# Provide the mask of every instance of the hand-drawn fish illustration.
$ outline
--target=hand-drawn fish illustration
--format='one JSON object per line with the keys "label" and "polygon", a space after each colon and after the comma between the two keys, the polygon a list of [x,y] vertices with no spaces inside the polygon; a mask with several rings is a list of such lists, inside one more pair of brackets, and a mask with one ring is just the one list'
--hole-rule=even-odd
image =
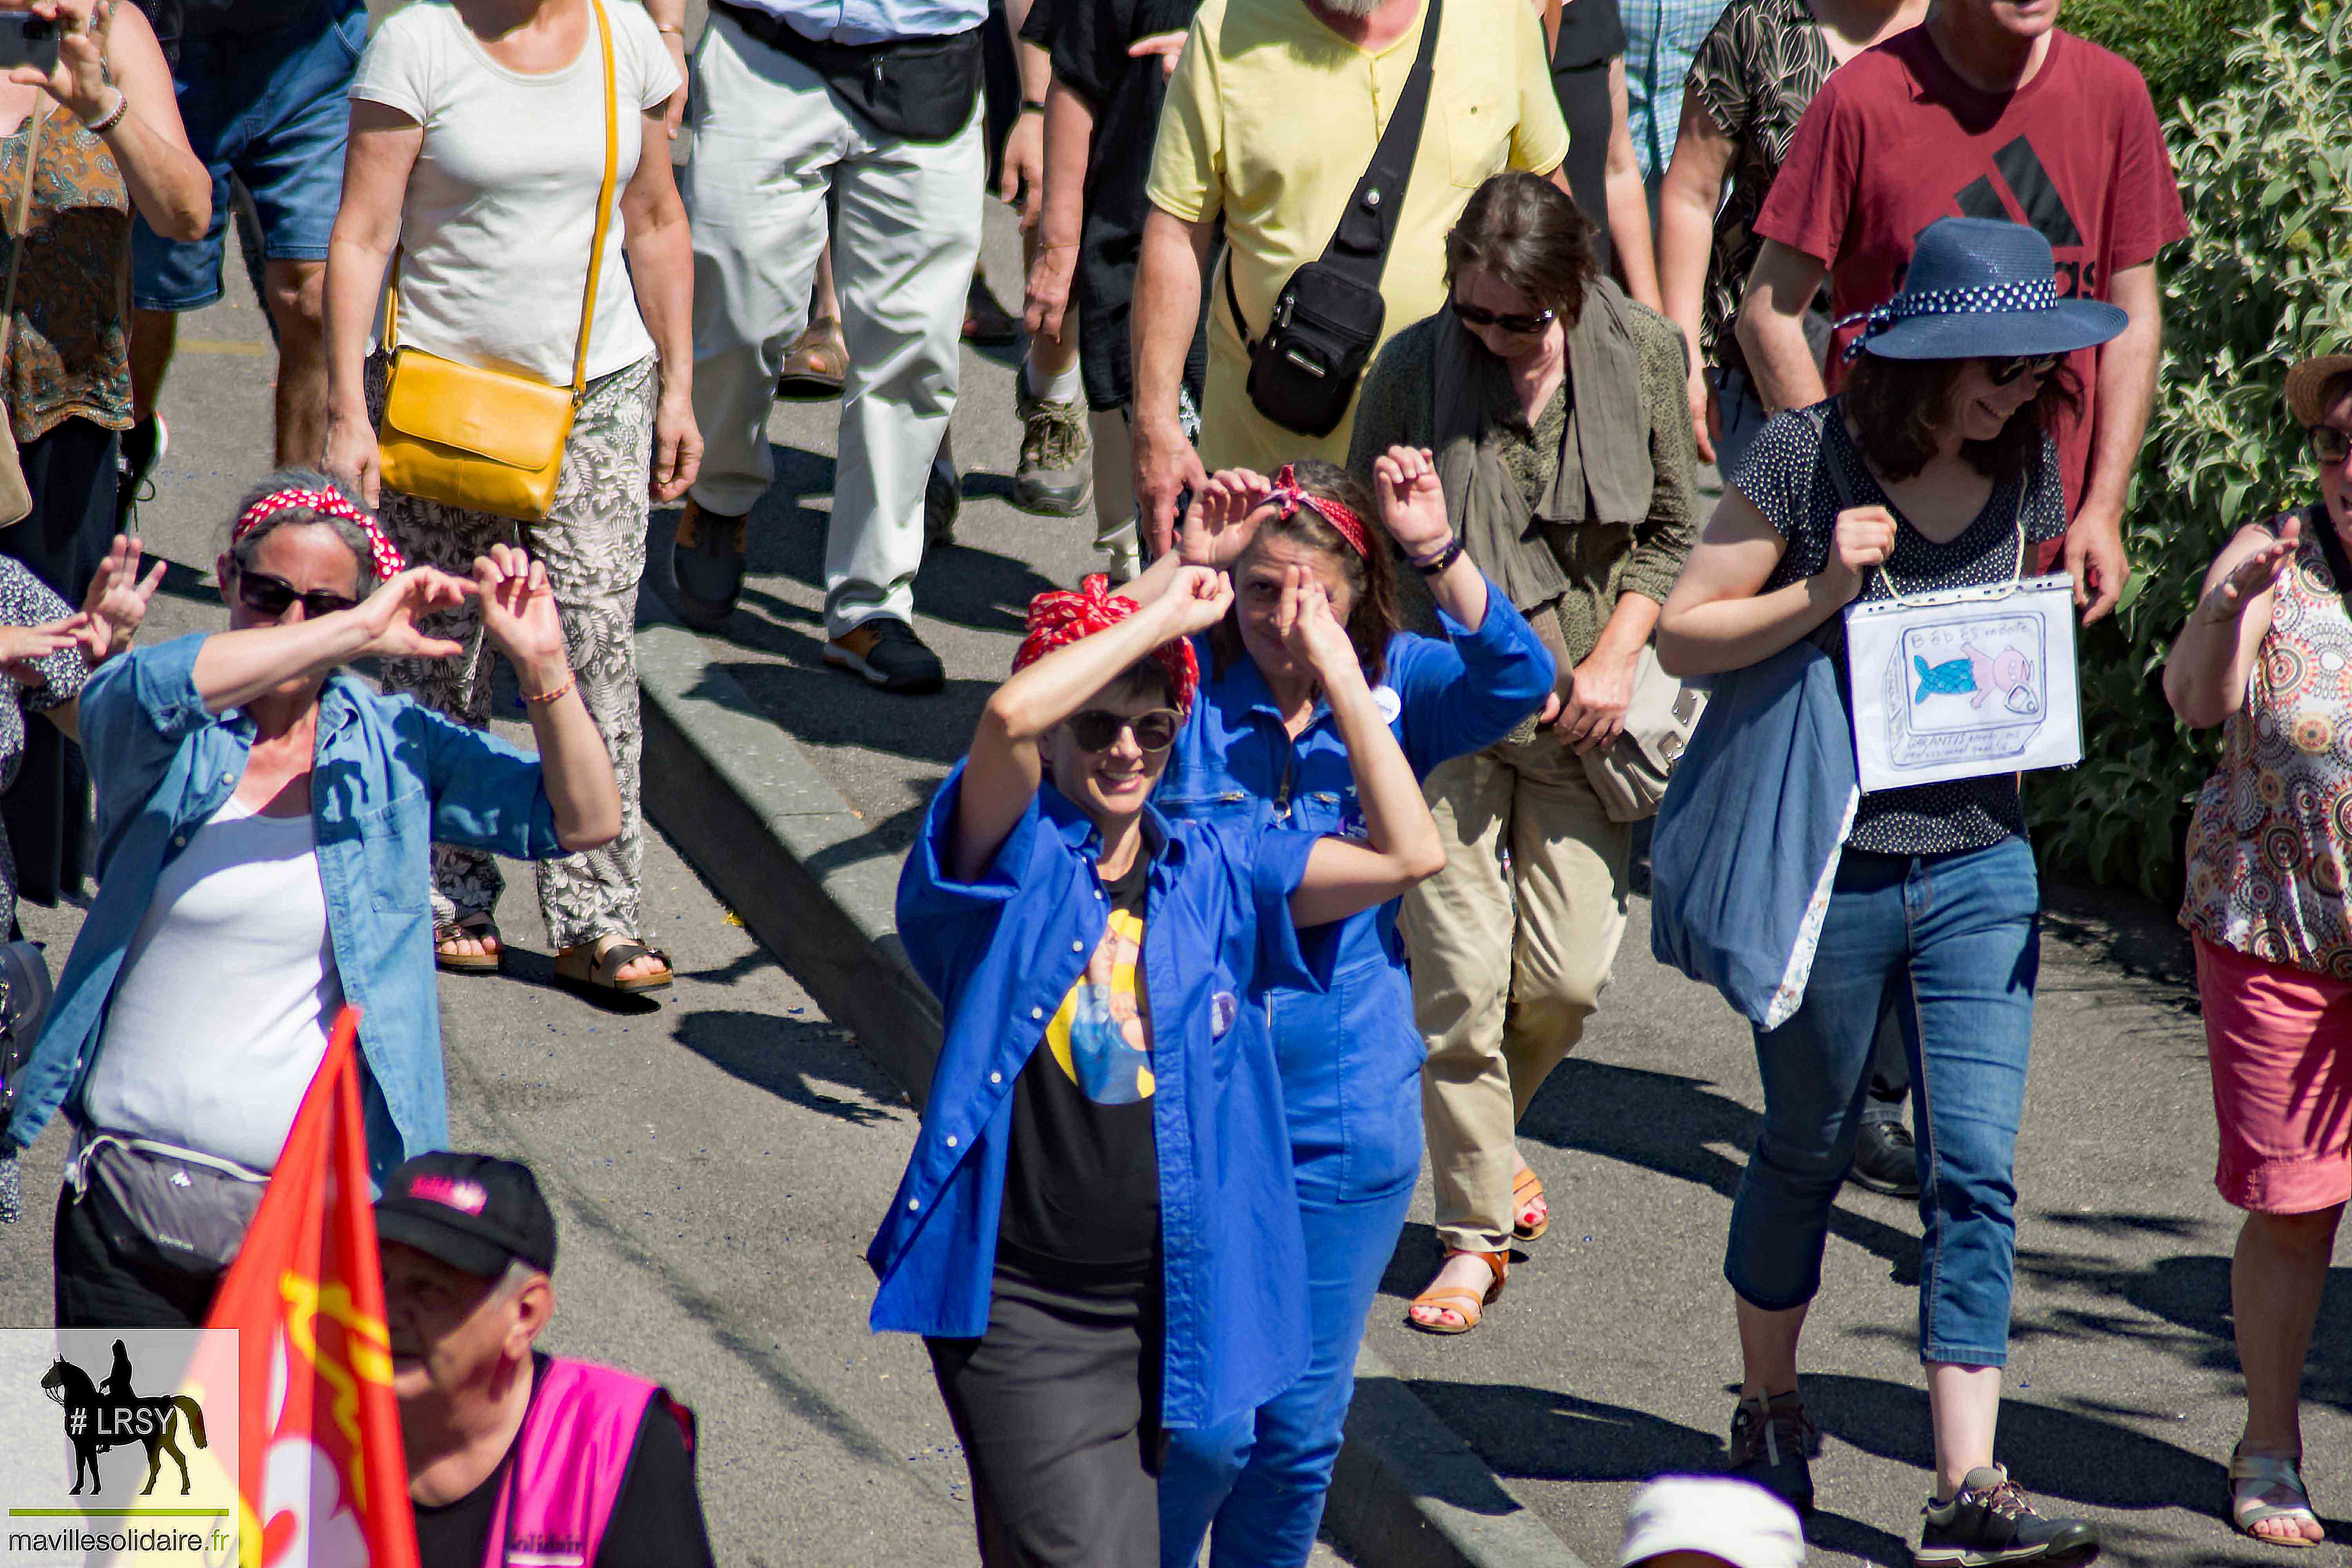
{"label": "hand-drawn fish illustration", "polygon": [[2031,715],[2038,711],[2038,702],[2032,687],[2032,665],[2022,652],[2012,647],[1990,656],[1971,645],[1964,647],[1964,657],[1932,665],[1915,653],[1913,661],[1919,684],[1913,700],[1916,704],[1936,695],[1972,696],[1971,706],[1979,709],[1996,691],[2002,695],[2004,707],[2015,714]]}

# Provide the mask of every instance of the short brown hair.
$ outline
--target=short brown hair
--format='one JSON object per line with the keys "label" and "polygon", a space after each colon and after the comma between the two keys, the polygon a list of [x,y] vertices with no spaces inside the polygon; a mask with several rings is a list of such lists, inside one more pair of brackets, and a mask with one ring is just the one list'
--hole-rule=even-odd
{"label": "short brown hair", "polygon": [[1474,193],[1445,241],[1445,275],[1449,291],[1465,269],[1482,269],[1526,296],[1540,309],[1551,310],[1565,327],[1573,328],[1579,318],[1585,294],[1599,270],[1590,238],[1593,226],[1570,196],[1545,176],[1512,171],[1488,179]]}
{"label": "short brown hair", "polygon": [[[1372,497],[1360,480],[1339,466],[1319,458],[1301,458],[1291,465],[1294,479],[1310,497],[1335,501],[1354,512],[1366,529],[1368,551],[1361,554],[1323,516],[1302,505],[1286,519],[1273,514],[1261,519],[1250,545],[1234,563],[1236,574],[1261,541],[1272,536],[1292,539],[1339,563],[1354,598],[1345,627],[1368,680],[1376,683],[1383,677],[1387,642],[1398,628],[1395,569],[1376,517]],[[1239,598],[1213,633],[1213,650],[1221,671],[1244,653],[1239,629]]]}
{"label": "short brown hair", "polygon": [[[1844,387],[1843,407],[1853,419],[1863,453],[1884,477],[1899,481],[1918,474],[1938,449],[1938,433],[1951,417],[1955,389],[1968,359],[1905,360],[1864,353],[1853,366]],[[2039,392],[1990,440],[1965,442],[1961,454],[1972,466],[2000,482],[2026,476],[2039,460],[2044,437],[2062,416],[2081,407],[2081,382],[2063,362],[2042,378]]]}

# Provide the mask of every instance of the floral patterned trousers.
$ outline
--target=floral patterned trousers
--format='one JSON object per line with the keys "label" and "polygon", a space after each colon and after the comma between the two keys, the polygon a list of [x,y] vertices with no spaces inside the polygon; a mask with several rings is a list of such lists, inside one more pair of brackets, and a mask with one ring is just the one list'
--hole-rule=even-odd
{"label": "floral patterned trousers", "polygon": [[[537,888],[551,941],[560,950],[613,934],[650,943],[641,910],[643,837],[640,779],[641,729],[634,634],[637,592],[645,563],[652,437],[657,389],[656,360],[651,356],[591,382],[569,435],[554,500],[547,519],[533,524],[383,490],[379,518],[414,564],[431,564],[470,578],[473,560],[495,543],[519,544],[544,563],[560,610],[569,657],[584,704],[606,742],[622,795],[624,825],[617,839],[600,848],[537,862]],[[458,641],[467,651],[457,658],[384,660],[383,686],[475,727],[486,727],[490,714],[492,663],[471,598],[421,623],[425,634]],[[437,926],[493,909],[505,882],[494,858],[481,851],[436,845],[432,900]],[[385,363],[379,354],[367,366],[371,417],[381,418]]]}

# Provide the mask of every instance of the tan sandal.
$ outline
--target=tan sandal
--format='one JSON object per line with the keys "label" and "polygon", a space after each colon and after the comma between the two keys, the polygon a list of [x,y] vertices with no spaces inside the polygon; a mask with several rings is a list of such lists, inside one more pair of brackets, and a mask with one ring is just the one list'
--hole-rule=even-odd
{"label": "tan sandal", "polygon": [[1530,1226],[1519,1217],[1532,1202],[1545,1199],[1544,1184],[1531,1168],[1521,1168],[1515,1176],[1513,1185],[1513,1236],[1517,1241],[1529,1242],[1540,1238],[1548,1230],[1549,1220],[1548,1202],[1543,1218]]}
{"label": "tan sandal", "polygon": [[829,319],[814,320],[788,348],[781,366],[777,390],[779,397],[800,400],[826,400],[839,396],[844,389],[846,367],[846,350],[839,321]]}
{"label": "tan sandal", "polygon": [[[2300,1472],[2298,1458],[2269,1456],[2245,1456],[2233,1451],[2229,1469],[2231,1520],[2237,1531],[2262,1543],[2291,1549],[2304,1549],[2326,1543],[2299,1533],[2284,1537],[2257,1533],[2252,1526],[2273,1520],[2319,1523]],[[2258,1501],[2262,1494],[2274,1489],[2289,1490],[2302,1501],[2283,1506]],[[2256,1483],[2242,1491],[2241,1483]]]}
{"label": "tan sandal", "polygon": [[[445,971],[460,973],[482,973],[498,972],[501,966],[503,944],[493,919],[486,912],[477,911],[460,915],[449,921],[436,924],[434,934],[436,966]],[[463,939],[499,944],[496,952],[469,953],[449,951],[447,944]]]}
{"label": "tan sandal", "polygon": [[[670,986],[675,977],[667,953],[635,942],[624,940],[598,953],[596,940],[562,949],[556,956],[554,968],[557,978],[583,987],[628,995]],[[615,978],[619,971],[634,961],[649,956],[660,961],[661,968],[656,974],[622,981]]]}
{"label": "tan sandal", "polygon": [[[1467,1287],[1432,1287],[1412,1300],[1405,1320],[1408,1326],[1428,1333],[1448,1335],[1463,1333],[1476,1327],[1482,1320],[1483,1307],[1496,1300],[1506,1284],[1508,1253],[1448,1249],[1442,1263],[1462,1256],[1476,1257],[1493,1272],[1492,1283],[1483,1293]],[[1435,1308],[1453,1311],[1463,1320],[1458,1325],[1422,1321],[1412,1315],[1412,1308]]]}

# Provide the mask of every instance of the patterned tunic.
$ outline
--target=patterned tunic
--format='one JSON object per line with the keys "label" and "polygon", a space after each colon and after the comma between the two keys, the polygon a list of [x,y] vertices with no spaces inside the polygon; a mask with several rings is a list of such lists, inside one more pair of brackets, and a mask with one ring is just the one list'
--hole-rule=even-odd
{"label": "patterned tunic", "polygon": [[[15,781],[26,747],[26,715],[47,710],[79,697],[89,672],[79,648],[70,647],[33,662],[42,679],[28,687],[0,671],[0,685],[7,694],[0,699],[0,793]],[[0,624],[27,627],[53,623],[71,614],[71,608],[15,559],[0,554]],[[5,832],[0,832],[0,938],[4,938],[16,908],[16,863]]]}
{"label": "patterned tunic", "polygon": [[2193,933],[2247,954],[2342,980],[2352,980],[2352,918],[2347,918],[2347,846],[2352,844],[2352,620],[2319,537],[2331,525],[2323,507],[2304,513],[2302,545],[2273,593],[2271,622],[2249,679],[2245,706],[2228,721],[2220,766],[2200,793],[2188,834],[2189,880],[2179,921]]}
{"label": "patterned tunic", "polygon": [[[14,333],[7,356],[5,392],[15,437],[20,445],[34,441],[68,418],[79,416],[109,429],[127,429],[131,422],[127,334],[131,216],[127,186],[106,143],[42,96],[36,108],[50,110],[41,135],[27,243],[16,293]],[[29,120],[0,142],[0,216],[12,218],[23,175]]]}

